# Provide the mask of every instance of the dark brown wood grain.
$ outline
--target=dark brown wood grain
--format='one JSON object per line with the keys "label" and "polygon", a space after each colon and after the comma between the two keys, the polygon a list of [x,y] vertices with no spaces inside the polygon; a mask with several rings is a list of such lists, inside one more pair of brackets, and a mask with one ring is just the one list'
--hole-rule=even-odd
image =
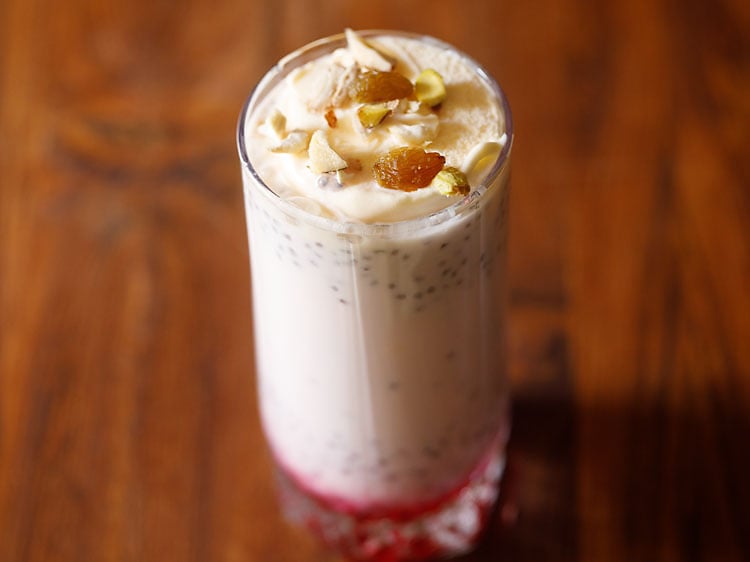
{"label": "dark brown wood grain", "polygon": [[4,0],[0,5],[0,561],[320,561],[337,559],[281,520],[276,508],[270,462],[261,433],[255,401],[249,266],[234,127],[241,105],[252,86],[277,58],[314,38],[353,28],[401,28],[435,35],[472,54],[500,80],[511,99],[516,125],[510,247],[510,363],[514,393],[514,430],[502,502],[484,545],[464,560],[740,561],[750,558],[750,12],[744,1],[631,1],[449,2],[239,1],[187,3]]}

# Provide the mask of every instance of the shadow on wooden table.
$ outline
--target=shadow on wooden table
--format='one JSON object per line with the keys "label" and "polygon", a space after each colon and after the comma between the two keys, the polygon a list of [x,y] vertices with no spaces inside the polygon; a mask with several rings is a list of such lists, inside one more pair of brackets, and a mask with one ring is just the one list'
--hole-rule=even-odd
{"label": "shadow on wooden table", "polygon": [[477,551],[457,560],[468,562],[481,562],[493,560],[571,560],[577,556],[576,526],[574,422],[571,404],[561,401],[517,399],[514,408],[514,426],[500,500],[485,540]]}
{"label": "shadow on wooden table", "polygon": [[508,466],[501,499],[486,539],[477,551],[458,560],[465,562],[544,560],[741,560],[750,550],[750,487],[747,476],[750,465],[750,422],[746,413],[728,404],[708,401],[690,410],[672,408],[665,398],[650,403],[626,404],[618,408],[577,408],[565,399],[518,397],[516,403]]}

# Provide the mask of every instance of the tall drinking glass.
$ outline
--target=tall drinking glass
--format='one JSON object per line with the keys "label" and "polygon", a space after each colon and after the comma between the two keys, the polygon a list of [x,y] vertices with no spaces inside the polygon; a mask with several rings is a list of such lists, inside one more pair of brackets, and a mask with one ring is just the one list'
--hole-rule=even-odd
{"label": "tall drinking glass", "polygon": [[[369,224],[319,215],[313,205],[280,196],[278,186],[265,183],[248,151],[248,129],[262,100],[294,69],[345,44],[341,35],[313,43],[287,57],[269,71],[250,96],[240,116],[238,134],[250,248],[258,390],[263,427],[278,469],[281,502],[287,518],[314,531],[324,542],[352,558],[362,560],[407,560],[456,555],[470,550],[480,537],[497,496],[509,427],[504,308],[506,277],[505,265],[512,124],[507,100],[497,84],[471,58],[461,55],[474,70],[474,79],[492,92],[503,119],[506,142],[489,166],[481,184],[443,210],[405,221]],[[362,32],[364,38],[381,34],[413,38],[456,51],[435,39],[397,32]]]}

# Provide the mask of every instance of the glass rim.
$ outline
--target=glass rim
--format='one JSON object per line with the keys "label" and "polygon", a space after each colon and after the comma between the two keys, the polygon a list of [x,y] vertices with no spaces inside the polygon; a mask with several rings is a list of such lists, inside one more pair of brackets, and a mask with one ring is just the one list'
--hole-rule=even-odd
{"label": "glass rim", "polygon": [[441,48],[453,51],[472,65],[476,73],[487,85],[498,100],[504,120],[504,132],[506,140],[490,169],[476,188],[453,204],[432,213],[400,221],[367,223],[362,221],[335,219],[316,214],[300,207],[285,199],[266,183],[256,170],[248,156],[245,134],[249,113],[260,100],[267,86],[297,60],[318,51],[332,50],[346,43],[345,33],[341,33],[317,39],[284,56],[267,71],[251,91],[244,103],[239,116],[236,130],[238,152],[244,171],[248,171],[254,182],[266,196],[270,196],[286,213],[335,233],[354,235],[385,235],[415,231],[425,227],[441,224],[472,209],[482,198],[509,163],[514,138],[512,115],[506,94],[489,72],[473,58],[450,44],[428,35],[402,31],[375,29],[356,31],[361,37],[392,36],[425,41]]}

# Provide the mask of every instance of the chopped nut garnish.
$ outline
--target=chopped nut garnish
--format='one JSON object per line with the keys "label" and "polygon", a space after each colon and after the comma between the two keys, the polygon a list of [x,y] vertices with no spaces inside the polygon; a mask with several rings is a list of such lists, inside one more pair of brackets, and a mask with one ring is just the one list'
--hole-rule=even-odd
{"label": "chopped nut garnish", "polygon": [[473,147],[472,149],[466,157],[461,167],[464,172],[469,173],[477,167],[481,161],[489,157],[495,158],[499,154],[502,149],[502,143],[491,141],[480,143]]}
{"label": "chopped nut garnish", "polygon": [[301,152],[307,148],[310,136],[308,132],[297,130],[289,132],[281,142],[268,148],[271,152],[292,153],[297,153]]}
{"label": "chopped nut garnish", "polygon": [[459,195],[467,195],[470,191],[470,187],[467,179],[464,173],[457,168],[453,167],[445,167],[433,179],[432,184],[440,193],[446,196]]}
{"label": "chopped nut garnish", "polygon": [[313,72],[303,67],[290,74],[291,85],[298,98],[312,111],[324,111],[332,104],[338,104],[344,99],[341,95],[343,90],[348,94],[349,82],[353,77],[349,69],[333,63],[327,67],[324,72]]}
{"label": "chopped nut garnish", "polygon": [[366,128],[372,128],[380,124],[392,111],[388,105],[384,103],[378,104],[367,104],[363,105],[358,109],[357,113],[360,123]]}
{"label": "chopped nut garnish", "polygon": [[320,173],[333,172],[347,167],[347,162],[337,153],[330,147],[325,133],[321,130],[316,130],[313,134],[308,149],[310,168],[316,173]]}
{"label": "chopped nut garnish", "polygon": [[436,71],[432,69],[426,69],[418,76],[415,82],[415,94],[418,100],[432,107],[438,106],[445,100],[446,94],[446,88],[442,76]]}
{"label": "chopped nut garnish", "polygon": [[333,108],[329,108],[325,113],[325,117],[326,121],[331,128],[335,128],[337,124],[337,117]]}
{"label": "chopped nut garnish", "polygon": [[346,68],[344,72],[339,76],[337,85],[329,101],[330,105],[334,107],[341,107],[349,100],[351,85],[356,79],[359,73],[359,69],[355,66],[351,66]]}
{"label": "chopped nut garnish", "polygon": [[348,47],[351,54],[355,61],[362,67],[380,71],[391,71],[394,65],[386,57],[364,41],[358,34],[351,29],[347,28],[345,32]]}
{"label": "chopped nut garnish", "polygon": [[266,122],[271,131],[276,135],[278,139],[283,139],[287,136],[286,129],[286,118],[279,109],[275,108],[267,118]]}
{"label": "chopped nut garnish", "polygon": [[426,152],[422,149],[413,147],[401,147],[392,150],[378,158],[373,167],[373,172],[378,183],[383,187],[405,191],[413,191],[428,186],[443,167],[445,162],[445,157],[435,152]]}
{"label": "chopped nut garnish", "polygon": [[379,103],[408,97],[413,93],[414,88],[411,82],[404,76],[396,72],[383,72],[376,71],[361,73],[352,84],[352,97],[356,102],[363,103]]}

